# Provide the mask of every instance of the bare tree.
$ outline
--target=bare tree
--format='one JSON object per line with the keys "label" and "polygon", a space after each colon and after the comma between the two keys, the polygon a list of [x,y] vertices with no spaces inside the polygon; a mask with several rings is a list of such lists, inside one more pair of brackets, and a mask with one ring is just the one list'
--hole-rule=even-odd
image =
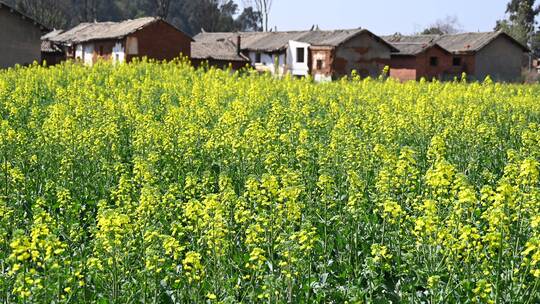
{"label": "bare tree", "polygon": [[259,13],[261,16],[260,21],[261,19],[261,27],[266,31],[270,30],[269,29],[269,17],[273,2],[273,0],[244,0],[245,6],[249,6],[250,4],[254,5],[256,9]]}
{"label": "bare tree", "polygon": [[462,27],[457,16],[448,16],[443,19],[438,20],[423,31],[422,34],[454,34],[458,33],[462,31]]}
{"label": "bare tree", "polygon": [[164,19],[168,17],[170,8],[171,0],[155,0],[157,8],[156,9],[156,15]]}
{"label": "bare tree", "polygon": [[58,0],[17,0],[17,7],[22,11],[27,14],[31,16],[43,24],[49,27],[60,28],[67,25],[68,21],[66,9],[67,5],[66,1]]}

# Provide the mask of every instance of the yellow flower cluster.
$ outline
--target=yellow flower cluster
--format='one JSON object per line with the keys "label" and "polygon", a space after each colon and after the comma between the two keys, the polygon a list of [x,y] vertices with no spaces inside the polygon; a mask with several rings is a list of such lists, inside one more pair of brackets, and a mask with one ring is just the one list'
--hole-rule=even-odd
{"label": "yellow flower cluster", "polygon": [[115,303],[146,302],[202,303],[206,302],[245,303],[536,303],[540,297],[540,86],[469,81],[465,75],[452,82],[427,81],[400,83],[388,78],[362,79],[358,73],[331,83],[317,84],[310,79],[276,78],[247,70],[224,71],[204,66],[197,70],[184,60],[160,63],[144,60],[125,65],[97,64],[91,68],[68,62],[51,68],[35,65],[0,71],[0,303]]}

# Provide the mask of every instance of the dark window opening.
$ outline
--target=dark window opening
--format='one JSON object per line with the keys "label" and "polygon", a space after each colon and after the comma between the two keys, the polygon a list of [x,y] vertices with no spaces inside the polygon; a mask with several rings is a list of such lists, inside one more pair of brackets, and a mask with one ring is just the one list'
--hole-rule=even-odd
{"label": "dark window opening", "polygon": [[304,63],[305,61],[305,48],[297,48],[296,51],[297,58],[296,58],[297,63]]}
{"label": "dark window opening", "polygon": [[462,64],[462,59],[459,57],[454,57],[453,60],[453,66],[461,66]]}
{"label": "dark window opening", "polygon": [[318,59],[316,62],[316,69],[319,70],[323,69],[323,60]]}
{"label": "dark window opening", "polygon": [[439,57],[431,57],[430,60],[430,65],[433,66],[438,66],[439,61],[438,58]]}
{"label": "dark window opening", "polygon": [[255,61],[256,63],[260,63],[262,62],[262,58],[261,53],[256,53],[255,57]]}
{"label": "dark window opening", "polygon": [[99,55],[102,56],[103,56],[104,52],[104,48],[105,47],[101,46],[99,48]]}

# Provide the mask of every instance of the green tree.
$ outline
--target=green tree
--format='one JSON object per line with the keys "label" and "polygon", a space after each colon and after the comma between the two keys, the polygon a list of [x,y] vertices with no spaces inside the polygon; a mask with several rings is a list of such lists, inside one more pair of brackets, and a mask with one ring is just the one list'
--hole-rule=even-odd
{"label": "green tree", "polygon": [[236,20],[237,26],[236,26],[239,30],[244,31],[262,31],[263,29],[261,25],[261,14],[254,10],[253,7],[246,7]]}
{"label": "green tree", "polygon": [[531,45],[536,27],[536,17],[540,12],[540,6],[535,6],[535,0],[511,0],[507,6],[506,13],[508,14],[508,18],[503,20],[498,20],[495,29],[504,31],[525,45]]}

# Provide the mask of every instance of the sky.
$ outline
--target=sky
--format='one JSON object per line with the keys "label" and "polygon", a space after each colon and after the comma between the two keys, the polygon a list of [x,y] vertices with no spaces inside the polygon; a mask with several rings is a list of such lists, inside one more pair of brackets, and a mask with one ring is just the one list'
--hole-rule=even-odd
{"label": "sky", "polygon": [[380,35],[397,33],[408,34],[420,31],[437,20],[443,19],[447,16],[457,16],[463,31],[492,31],[496,20],[504,18],[507,0],[366,0],[274,0],[270,21],[272,27],[277,26],[278,30],[302,30],[309,29],[314,24],[318,24],[320,28],[324,30],[362,27]]}

